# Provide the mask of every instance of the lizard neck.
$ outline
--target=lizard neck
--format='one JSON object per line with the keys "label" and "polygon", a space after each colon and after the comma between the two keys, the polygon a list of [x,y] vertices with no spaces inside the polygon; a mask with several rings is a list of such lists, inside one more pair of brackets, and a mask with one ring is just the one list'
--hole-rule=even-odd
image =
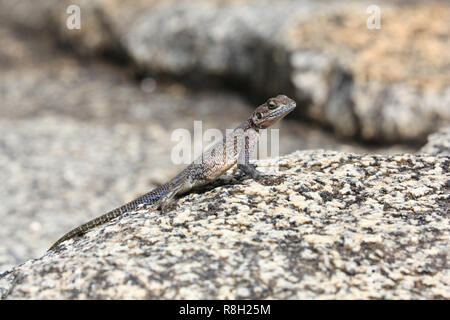
{"label": "lizard neck", "polygon": [[254,123],[251,118],[250,118],[245,121],[247,122],[245,122],[243,127],[244,131],[248,130],[249,129],[253,129],[257,132],[259,133],[259,131],[261,128]]}

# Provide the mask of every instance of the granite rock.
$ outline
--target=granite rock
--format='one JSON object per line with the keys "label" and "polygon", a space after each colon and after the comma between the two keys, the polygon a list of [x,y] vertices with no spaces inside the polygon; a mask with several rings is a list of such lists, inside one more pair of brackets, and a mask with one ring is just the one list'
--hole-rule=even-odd
{"label": "granite rock", "polygon": [[24,263],[0,275],[0,292],[3,299],[231,299],[239,298],[270,299],[424,299],[450,299],[450,276],[448,262],[450,229],[449,224],[449,157],[441,155],[359,155],[318,150],[297,152],[286,156],[257,162],[259,169],[273,176],[256,181],[246,179],[236,168],[213,184],[179,199],[170,212],[162,215],[151,207],[144,207],[91,231],[82,237],[65,242],[55,251]]}

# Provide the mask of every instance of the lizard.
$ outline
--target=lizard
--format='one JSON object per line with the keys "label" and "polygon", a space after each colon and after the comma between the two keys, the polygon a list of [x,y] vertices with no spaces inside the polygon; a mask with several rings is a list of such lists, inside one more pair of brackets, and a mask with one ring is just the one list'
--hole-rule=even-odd
{"label": "lizard", "polygon": [[155,205],[163,214],[173,204],[175,197],[186,193],[193,188],[207,184],[221,175],[237,163],[238,168],[247,176],[254,179],[261,177],[261,173],[249,162],[250,158],[258,143],[259,131],[267,128],[278,122],[296,107],[296,102],[283,94],[269,99],[261,105],[257,107],[251,115],[237,127],[220,141],[214,144],[171,180],[127,203],[70,231],[58,240],[50,247],[49,251],[53,250],[60,244],[65,241],[84,234],[88,231],[98,226],[106,223],[142,205]]}

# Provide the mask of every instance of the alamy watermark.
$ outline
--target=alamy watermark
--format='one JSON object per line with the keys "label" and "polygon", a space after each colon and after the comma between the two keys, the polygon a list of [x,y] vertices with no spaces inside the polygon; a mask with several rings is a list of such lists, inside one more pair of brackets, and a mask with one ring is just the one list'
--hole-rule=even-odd
{"label": "alamy watermark", "polygon": [[375,5],[372,4],[367,7],[366,12],[366,13],[371,15],[367,18],[366,24],[368,30],[381,29],[381,10],[379,6]]}
{"label": "alamy watermark", "polygon": [[69,30],[80,29],[81,29],[81,10],[79,6],[77,5],[72,5],[74,4],[67,6],[66,13],[70,15],[66,18],[66,25]]}
{"label": "alamy watermark", "polygon": [[[175,129],[171,135],[171,141],[176,143],[171,152],[171,161],[178,166],[180,164],[201,163],[205,160],[201,157],[206,154],[224,163],[228,162],[232,162],[237,159],[238,163],[245,163],[245,152],[248,151],[248,159],[264,159],[269,157],[273,158],[279,156],[279,129],[263,129],[259,130],[258,139],[256,133],[238,128],[239,129],[226,129],[224,134],[221,130],[214,128],[203,131],[202,121],[194,121],[193,136],[189,130],[183,128]],[[274,167],[270,171],[278,169]]]}

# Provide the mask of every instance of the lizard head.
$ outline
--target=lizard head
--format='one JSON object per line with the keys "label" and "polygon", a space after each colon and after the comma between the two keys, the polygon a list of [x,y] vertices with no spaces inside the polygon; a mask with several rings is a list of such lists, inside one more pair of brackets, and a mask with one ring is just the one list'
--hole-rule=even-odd
{"label": "lizard head", "polygon": [[269,98],[266,102],[255,109],[251,116],[251,120],[253,124],[259,129],[264,129],[271,126],[280,120],[284,117],[296,107],[295,101],[284,95],[279,95],[273,98]]}

